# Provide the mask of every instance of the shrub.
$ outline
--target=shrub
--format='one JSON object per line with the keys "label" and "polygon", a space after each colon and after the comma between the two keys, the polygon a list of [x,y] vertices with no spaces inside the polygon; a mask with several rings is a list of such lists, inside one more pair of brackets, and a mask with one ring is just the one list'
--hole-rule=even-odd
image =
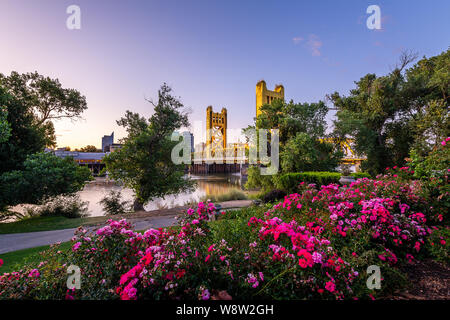
{"label": "shrub", "polygon": [[207,195],[201,199],[205,202],[209,200],[212,202],[221,202],[235,200],[243,200],[247,199],[247,196],[242,192],[236,189],[233,189],[224,194],[216,195]]}
{"label": "shrub", "polygon": [[108,213],[110,215],[114,215],[123,214],[131,211],[131,201],[123,201],[122,199],[122,195],[121,191],[118,191],[110,190],[110,192],[102,198],[99,202],[102,206],[104,211]]}
{"label": "shrub", "polygon": [[303,172],[299,173],[288,173],[274,176],[274,183],[277,188],[285,191],[289,193],[298,191],[297,187],[300,182],[304,182],[308,184],[316,184],[317,186],[326,185],[332,183],[338,183],[341,176],[341,174],[337,172]]}
{"label": "shrub", "polygon": [[286,196],[286,192],[282,191],[284,190],[275,189],[267,193],[263,196],[263,202],[267,203],[269,202],[273,202],[282,199]]}
{"label": "shrub", "polygon": [[28,216],[61,216],[69,218],[79,218],[84,217],[88,215],[88,203],[81,200],[79,195],[71,194],[72,195],[63,196],[63,195],[48,199],[42,206],[27,209]]}
{"label": "shrub", "polygon": [[430,238],[428,240],[428,249],[431,255],[435,260],[446,263],[448,265],[450,265],[450,241],[449,243],[450,235],[450,229],[447,225],[447,227],[435,228],[432,233]]}
{"label": "shrub", "polygon": [[371,178],[370,174],[366,172],[354,172],[349,175],[353,177],[356,179],[367,178]]}
{"label": "shrub", "polygon": [[[377,180],[364,178],[345,186],[331,184],[318,187],[303,182],[298,193],[290,194],[277,204],[218,213],[213,204],[200,202],[195,209],[191,208],[181,217],[179,228],[149,229],[143,234],[134,231],[128,222],[109,220],[106,226],[90,234],[80,227],[72,241],[72,249],[62,260],[54,251],[38,266],[28,266],[17,272],[0,276],[0,298],[107,299],[172,299],[176,300],[215,299],[221,293],[236,299],[347,299],[383,297],[404,286],[405,277],[398,268],[409,261],[433,254],[445,258],[448,251],[448,229],[434,228],[431,217],[435,212],[426,206],[428,199],[424,198],[420,181],[406,181],[387,175]],[[82,289],[66,293],[62,289],[68,277],[61,269],[70,264],[79,265],[83,278]],[[381,290],[369,290],[366,285],[367,277],[366,270],[369,265],[380,265],[383,280]],[[435,244],[441,245],[430,249],[431,243]]]}
{"label": "shrub", "polygon": [[248,179],[246,185],[245,183],[245,188],[248,189],[253,189],[260,188],[264,191],[267,191],[274,187],[272,176],[273,175],[261,175],[260,168],[256,166],[250,166],[248,169]]}

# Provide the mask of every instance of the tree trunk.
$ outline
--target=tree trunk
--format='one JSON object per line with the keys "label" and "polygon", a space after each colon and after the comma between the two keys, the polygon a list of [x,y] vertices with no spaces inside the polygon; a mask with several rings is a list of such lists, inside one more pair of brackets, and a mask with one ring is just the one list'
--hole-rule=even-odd
{"label": "tree trunk", "polygon": [[136,198],[134,201],[133,207],[135,212],[139,211],[143,211],[145,210],[144,207],[143,203],[140,202],[139,199]]}

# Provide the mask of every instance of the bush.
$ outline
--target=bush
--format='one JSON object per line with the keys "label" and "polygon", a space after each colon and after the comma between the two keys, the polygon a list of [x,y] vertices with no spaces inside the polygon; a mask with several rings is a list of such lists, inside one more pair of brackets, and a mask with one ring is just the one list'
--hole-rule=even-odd
{"label": "bush", "polygon": [[450,266],[450,241],[449,243],[450,235],[450,229],[447,225],[447,227],[443,227],[437,228],[432,232],[431,236],[428,240],[428,249],[431,255],[434,260],[442,262]]}
{"label": "bush", "polygon": [[117,215],[126,213],[132,211],[131,204],[132,206],[131,201],[122,201],[122,195],[121,191],[117,191],[111,190],[107,195],[102,198],[99,202],[102,206],[104,211],[108,213],[106,214],[113,215]]}
{"label": "bush", "polygon": [[318,186],[325,185],[333,183],[338,183],[341,176],[341,174],[337,172],[302,172],[300,173],[290,173],[274,176],[274,183],[277,188],[285,191],[289,193],[296,192],[298,191],[297,187],[299,183],[304,182],[308,184],[315,184]]}
{"label": "bush", "polygon": [[235,200],[246,200],[247,196],[242,192],[236,189],[233,189],[228,192],[224,194],[216,195],[207,195],[201,199],[205,202],[208,200],[215,203],[220,202]]}
{"label": "bush", "polygon": [[261,175],[259,166],[250,166],[248,169],[248,179],[246,185],[245,183],[245,188],[248,189],[255,189],[260,188],[264,191],[267,191],[273,188],[274,186],[272,179],[273,175]]}
{"label": "bush", "polygon": [[273,202],[283,199],[286,195],[286,192],[282,191],[284,190],[274,189],[264,195],[262,200],[266,203]]}
{"label": "bush", "polygon": [[[235,299],[350,299],[388,296],[404,285],[405,276],[400,271],[403,265],[414,259],[419,260],[432,254],[445,258],[448,251],[448,229],[437,230],[429,218],[434,212],[425,204],[430,200],[422,197],[421,181],[404,181],[387,175],[378,180],[360,179],[345,187],[334,184],[318,187],[304,183],[298,193],[290,194],[277,204],[219,213],[212,203],[199,203],[195,209],[190,208],[181,218],[178,228],[150,229],[141,234],[134,231],[128,222],[109,220],[106,226],[90,234],[80,227],[72,241],[72,249],[62,261],[54,251],[38,266],[30,265],[17,272],[0,276],[0,299],[64,299],[140,299],[173,300],[216,299],[221,293]],[[67,277],[64,267],[71,264],[79,266],[83,277],[82,289],[71,292],[63,292]],[[378,265],[382,271],[381,291],[367,288],[367,266]],[[431,243],[440,245],[430,250]]]}
{"label": "bush", "polygon": [[88,202],[84,202],[80,199],[79,195],[71,194],[72,195],[63,196],[63,195],[48,199],[42,206],[33,208],[34,209],[29,208],[27,212],[30,217],[37,216],[61,216],[69,218],[79,218],[84,217],[88,215]]}
{"label": "bush", "polygon": [[371,178],[371,175],[369,173],[365,172],[353,172],[355,173],[351,173],[350,176],[354,177],[356,179],[367,178]]}
{"label": "bush", "polygon": [[9,214],[2,214],[2,211],[7,211],[9,206],[13,206],[21,204],[41,204],[49,198],[61,195],[66,195],[75,193],[79,191],[83,188],[87,181],[92,180],[92,176],[90,170],[86,167],[78,165],[72,158],[68,157],[63,159],[49,153],[36,153],[38,154],[29,155],[23,164],[23,170],[18,170],[6,172],[0,175],[0,220],[7,218]]}

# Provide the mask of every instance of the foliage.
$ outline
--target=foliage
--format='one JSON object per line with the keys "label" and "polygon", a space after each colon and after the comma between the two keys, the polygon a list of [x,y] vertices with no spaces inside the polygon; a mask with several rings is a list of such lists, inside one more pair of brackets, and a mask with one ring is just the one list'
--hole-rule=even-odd
{"label": "foliage", "polygon": [[280,161],[283,172],[321,171],[335,171],[338,166],[340,160],[343,156],[342,152],[335,150],[335,146],[326,142],[319,142],[313,137],[305,133],[297,133],[295,136],[288,140],[283,150],[280,154]]}
{"label": "foliage", "polygon": [[432,233],[427,242],[428,248],[432,257],[437,261],[443,262],[450,266],[450,241],[449,243],[450,235],[450,228],[447,226],[445,227],[434,228]]}
{"label": "foliage", "polygon": [[72,158],[67,158],[63,159],[55,156],[49,153],[39,153],[27,157],[24,163],[24,169],[21,171],[12,171],[5,173],[0,176],[0,208],[26,203],[31,204],[41,204],[45,199],[63,194],[64,195],[73,193],[81,190],[86,182],[92,179],[91,173],[88,168],[77,165]]}
{"label": "foliage", "polygon": [[4,172],[21,169],[24,161],[28,155],[43,151],[46,146],[55,146],[56,138],[52,121],[63,118],[77,119],[87,107],[85,97],[74,89],[67,89],[62,87],[58,80],[40,75],[36,72],[24,74],[12,72],[8,77],[0,73],[0,105],[6,106],[7,116],[7,121],[11,130],[9,139],[0,143],[0,174]]}
{"label": "foliage", "polygon": [[300,173],[288,173],[279,175],[274,177],[274,182],[276,187],[287,192],[294,192],[298,191],[298,186],[301,181],[308,184],[314,184],[318,186],[325,185],[332,183],[338,183],[341,176],[341,174],[337,172],[302,172]]}
{"label": "foliage", "polygon": [[262,199],[264,203],[269,203],[283,199],[287,194],[283,190],[275,189],[274,189],[264,195]]}
{"label": "foliage", "polygon": [[88,145],[79,149],[75,149],[75,151],[84,152],[86,152],[99,153],[103,151],[92,145]]}
{"label": "foliage", "polygon": [[[343,155],[344,154],[333,145],[320,140],[326,136],[326,122],[325,118],[329,108],[321,100],[317,103],[295,103],[291,101],[287,103],[279,99],[275,99],[272,103],[263,105],[260,109],[261,113],[256,120],[256,128],[275,129],[279,129],[279,149],[281,170],[284,172],[307,171],[319,170],[323,171],[327,170],[334,171]],[[252,128],[248,127],[245,131]]]}
{"label": "foliage", "polygon": [[248,176],[247,177],[248,179],[245,185],[246,190],[247,189],[251,189],[262,188],[263,191],[268,191],[272,188],[274,187],[272,179],[272,175],[261,175],[261,171],[259,167],[257,166],[250,166],[247,172]]}
{"label": "foliage", "polygon": [[365,154],[368,160],[363,163],[362,168],[373,175],[381,173],[386,166],[390,167],[396,164],[403,165],[412,146],[423,152],[429,150],[443,138],[447,136],[450,126],[448,114],[449,97],[450,67],[450,49],[440,55],[428,59],[424,58],[411,68],[406,70],[407,65],[415,59],[415,55],[408,53],[404,53],[401,58],[400,65],[387,75],[378,77],[374,74],[367,74],[356,83],[356,88],[350,91],[350,95],[346,97],[336,92],[329,96],[338,110],[334,134],[339,138],[350,137],[355,139],[355,148],[358,154]]}
{"label": "foliage", "polygon": [[37,216],[49,217],[50,216],[59,216],[68,218],[72,219],[77,218],[82,218],[88,216],[88,202],[83,202],[78,194],[70,194],[68,195],[61,195],[43,200],[43,205],[38,208],[34,209],[30,209],[29,215],[34,217]]}
{"label": "foliage", "polygon": [[33,112],[37,118],[37,123],[42,124],[48,121],[66,118],[78,118],[83,111],[87,109],[86,99],[76,90],[63,88],[58,79],[53,79],[41,75],[36,72],[31,73],[21,74],[13,71],[8,77],[0,73],[0,83],[7,89],[8,93],[18,99],[22,105],[28,108],[32,108]]}
{"label": "foliage", "polygon": [[158,102],[154,107],[154,113],[148,121],[137,114],[127,111],[126,116],[117,122],[126,129],[129,135],[124,139],[123,148],[108,155],[103,159],[112,178],[123,183],[134,191],[136,197],[135,210],[142,209],[144,204],[156,197],[163,197],[168,194],[174,194],[191,189],[192,183],[184,177],[184,165],[174,163],[171,158],[172,149],[178,142],[170,140],[173,132],[183,126],[188,126],[188,120],[187,115],[182,113],[183,105],[179,100],[171,95],[171,88],[164,83],[158,93],[159,98]]}
{"label": "foliage", "polygon": [[425,156],[421,156],[417,150],[413,149],[412,148],[410,162],[411,167],[414,171],[414,176],[418,178],[422,178],[434,177],[438,178],[447,175],[450,167],[450,137],[448,137],[439,144],[433,148],[430,153]]}
{"label": "foliage", "polygon": [[299,133],[304,133],[313,139],[317,140],[324,137],[326,128],[326,122],[325,118],[329,108],[321,100],[317,103],[295,103],[291,101],[287,103],[279,99],[275,99],[271,104],[265,104],[260,107],[261,113],[256,120],[256,128],[276,129],[280,129],[280,145],[285,145],[289,139],[293,138]]}
{"label": "foliage", "polygon": [[131,205],[130,201],[128,201],[122,200],[122,195],[121,191],[118,191],[110,190],[110,192],[101,199],[99,203],[102,205],[103,209],[107,214],[112,215],[117,215],[126,213],[131,211]]}
{"label": "foliage", "polygon": [[[213,204],[199,203],[197,208],[188,210],[181,220],[178,228],[148,230],[142,234],[135,232],[127,221],[108,221],[107,225],[90,234],[80,227],[72,241],[72,249],[66,253],[56,248],[47,253],[39,265],[28,265],[17,271],[0,276],[0,298],[5,299],[158,299],[215,299],[220,295],[235,299],[365,299],[386,296],[405,285],[405,278],[399,267],[432,255],[448,260],[448,229],[433,227],[432,212],[420,181],[410,181],[398,176],[385,175],[376,180],[364,178],[344,187],[332,183],[319,188],[303,184],[299,193],[290,194],[275,206],[246,208],[242,210],[218,213]],[[65,287],[67,276],[65,269],[70,263],[81,267],[83,283],[81,290],[67,291]],[[380,265],[382,276],[381,290],[369,290],[366,285],[366,270],[369,265]]]}
{"label": "foliage", "polygon": [[[331,183],[338,183],[342,173],[336,172],[315,172],[283,173],[275,175],[270,175],[264,176],[260,175],[260,170],[256,167],[250,167],[248,171],[248,181],[245,188],[261,188],[263,192],[268,193],[271,189],[275,188],[283,190],[287,192],[296,192],[299,182],[312,183],[319,186]],[[363,178],[370,178],[370,174],[363,172],[354,172],[350,174],[356,179]]]}
{"label": "foliage", "polygon": [[[0,100],[0,143],[2,143],[8,140],[11,134],[11,129],[7,120],[7,116],[8,114],[6,108],[1,104],[3,104]],[[0,97],[1,99],[1,95],[0,93]]]}
{"label": "foliage", "polygon": [[204,196],[202,199],[204,202],[210,200],[208,201],[215,202],[221,202],[235,200],[243,200],[247,199],[247,197],[244,193],[237,189],[232,189],[228,192],[223,194],[215,195],[213,194]]}

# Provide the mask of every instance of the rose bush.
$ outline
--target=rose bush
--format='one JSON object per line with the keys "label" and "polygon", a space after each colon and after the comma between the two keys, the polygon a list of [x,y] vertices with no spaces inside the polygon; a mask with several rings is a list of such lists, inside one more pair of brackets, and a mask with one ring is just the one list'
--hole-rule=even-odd
{"label": "rose bush", "polygon": [[[382,297],[403,286],[405,279],[398,267],[430,255],[443,261],[448,261],[448,230],[442,212],[429,207],[430,199],[426,184],[420,180],[411,180],[412,170],[405,167],[389,169],[388,173],[373,180],[364,178],[345,186],[331,184],[318,188],[312,184],[300,183],[297,193],[288,195],[276,205],[243,209],[238,211],[218,212],[212,203],[199,203],[197,208],[188,210],[181,219],[178,227],[146,230],[142,233],[134,231],[131,224],[125,220],[109,220],[107,225],[91,233],[80,227],[75,233],[70,252],[61,252],[56,245],[43,255],[43,262],[37,266],[26,266],[21,270],[0,276],[0,298],[7,299],[158,299],[353,299]],[[366,268],[371,265],[381,266],[382,290],[368,290]],[[81,290],[67,290],[66,283],[68,265],[78,265],[81,270]]]}

